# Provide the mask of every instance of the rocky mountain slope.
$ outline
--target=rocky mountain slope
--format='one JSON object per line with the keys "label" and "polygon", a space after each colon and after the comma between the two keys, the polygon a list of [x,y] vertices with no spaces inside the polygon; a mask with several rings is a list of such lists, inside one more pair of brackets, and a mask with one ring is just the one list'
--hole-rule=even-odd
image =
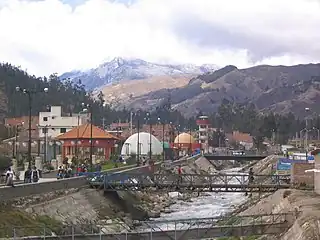
{"label": "rocky mountain slope", "polygon": [[72,81],[72,82],[76,82],[80,79],[87,89],[95,89],[107,85],[117,84],[125,80],[132,80],[145,79],[160,76],[174,76],[172,77],[180,76],[191,75],[189,74],[197,75],[213,71],[219,68],[214,65],[207,64],[199,66],[188,64],[178,65],[160,64],[148,62],[140,59],[127,59],[118,57],[109,62],[105,62],[96,68],[85,71],[74,71],[66,73],[60,76],[60,80],[68,79]]}
{"label": "rocky mountain slope", "polygon": [[131,99],[143,96],[144,95],[156,91],[160,89],[170,89],[183,87],[187,85],[193,76],[191,74],[190,76],[186,75],[187,76],[158,76],[145,79],[137,80],[133,81],[129,80],[120,82],[119,84],[115,84],[110,86],[109,85],[105,86],[100,89],[104,95],[106,102],[113,106],[117,106],[125,104],[131,101]]}
{"label": "rocky mountain slope", "polygon": [[118,107],[136,108],[145,109],[154,109],[170,97],[173,108],[177,109],[187,116],[192,116],[198,111],[209,113],[215,112],[223,99],[226,99],[238,102],[253,102],[261,111],[272,111],[281,113],[292,112],[300,116],[304,114],[305,107],[311,107],[314,113],[320,113],[320,105],[318,104],[320,100],[320,64],[305,64],[307,65],[285,66],[271,66],[265,65],[257,66],[245,69],[239,69],[234,66],[227,66],[212,73],[208,73],[192,78],[187,85],[170,89],[166,88],[150,92],[140,96],[134,96],[123,102],[118,102]]}

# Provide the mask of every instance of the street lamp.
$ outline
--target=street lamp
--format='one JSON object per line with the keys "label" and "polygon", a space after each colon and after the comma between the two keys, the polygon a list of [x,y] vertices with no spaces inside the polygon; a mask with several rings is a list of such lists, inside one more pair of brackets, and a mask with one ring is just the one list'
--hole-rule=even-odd
{"label": "street lamp", "polygon": [[84,107],[86,106],[87,107],[83,110],[89,111],[87,110],[90,109],[90,156],[89,160],[90,164],[90,171],[92,171],[93,163],[92,158],[93,160],[93,112],[92,107],[91,105],[82,103],[83,108]]}
{"label": "street lamp", "polygon": [[31,130],[32,124],[31,126],[32,116],[32,105],[33,95],[37,94],[38,93],[42,93],[42,92],[46,93],[50,90],[48,88],[44,88],[44,89],[40,91],[27,89],[22,89],[22,88],[18,86],[15,88],[17,92],[21,92],[25,94],[27,94],[28,98],[29,109],[29,113],[28,132],[28,157],[29,167],[31,167],[32,160],[31,149],[32,144],[31,133],[32,128]]}
{"label": "street lamp", "polygon": [[150,132],[149,137],[149,158],[151,161],[152,155],[152,127],[150,113],[146,113],[146,118],[144,119],[148,122],[146,123],[149,123],[149,134]]}
{"label": "street lamp", "polygon": [[[162,122],[162,147],[163,149],[162,148],[163,152],[162,156],[164,158],[161,160],[165,161],[165,148],[164,141],[165,127],[164,122]],[[161,119],[162,118],[158,117],[158,120],[161,125]]]}

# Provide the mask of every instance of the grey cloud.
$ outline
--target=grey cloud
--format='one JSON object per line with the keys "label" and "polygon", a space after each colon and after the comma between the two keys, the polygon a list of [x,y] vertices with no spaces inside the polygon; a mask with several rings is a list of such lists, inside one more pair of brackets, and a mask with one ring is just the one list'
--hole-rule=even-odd
{"label": "grey cloud", "polygon": [[188,16],[176,18],[172,25],[172,32],[180,38],[198,46],[206,48],[231,49],[247,49],[252,62],[257,62],[267,57],[278,56],[290,52],[292,50],[279,40],[274,37],[266,38],[262,36],[251,34],[242,29],[225,29],[220,26],[207,22],[206,22],[188,14]]}

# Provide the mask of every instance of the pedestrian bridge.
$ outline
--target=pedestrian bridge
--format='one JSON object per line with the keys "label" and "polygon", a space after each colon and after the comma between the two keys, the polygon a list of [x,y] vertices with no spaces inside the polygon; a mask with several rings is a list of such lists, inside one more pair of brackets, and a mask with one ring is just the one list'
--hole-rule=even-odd
{"label": "pedestrian bridge", "polygon": [[[90,225],[92,226],[75,226],[65,227],[63,234],[56,236],[49,235],[50,231],[46,231],[44,226],[38,229],[41,236],[29,238],[34,240],[47,239],[81,239],[132,240],[150,239],[151,240],[164,240],[168,239],[175,240],[199,239],[219,237],[242,236],[248,236],[271,235],[280,234],[286,230],[291,226],[296,213],[281,213],[277,214],[249,215],[240,216],[190,219],[185,219],[161,221],[156,221],[136,222],[136,226],[135,230],[129,230],[117,233],[107,233],[104,226]],[[23,228],[18,228],[7,231],[16,235],[11,237],[15,239],[20,239],[28,236],[23,236]],[[119,226],[120,230],[123,226]],[[49,225],[48,230],[51,230]],[[47,236],[44,235],[48,232]]]}
{"label": "pedestrian bridge", "polygon": [[91,181],[91,185],[102,188],[106,191],[163,191],[170,192],[174,191],[187,192],[193,191],[204,192],[272,192],[277,190],[290,188],[290,184],[285,183],[290,177],[290,175],[253,175],[255,180],[261,180],[269,182],[268,184],[249,182],[248,178],[249,174],[208,174],[204,175],[200,174],[107,174]]}
{"label": "pedestrian bridge", "polygon": [[[40,183],[17,184],[15,188],[10,187],[6,186],[0,186],[0,202],[10,201],[17,198],[27,197],[33,195],[37,195],[57,191],[61,191],[74,188],[80,188],[88,185],[88,181],[87,176],[81,176],[58,180],[52,179],[54,181],[38,182]],[[139,166],[126,166],[118,168],[110,169],[101,174],[116,174],[120,175],[131,174],[146,174],[148,175],[152,172],[160,171],[163,167],[162,168],[163,162],[157,162],[152,166],[147,165]],[[192,161],[200,156],[198,155],[187,158],[185,157],[170,163],[170,166],[173,167],[186,163],[188,161]]]}
{"label": "pedestrian bridge", "polygon": [[267,155],[215,155],[205,154],[204,156],[207,160],[211,161],[216,160],[227,160],[244,161],[254,161],[261,160],[267,157]]}

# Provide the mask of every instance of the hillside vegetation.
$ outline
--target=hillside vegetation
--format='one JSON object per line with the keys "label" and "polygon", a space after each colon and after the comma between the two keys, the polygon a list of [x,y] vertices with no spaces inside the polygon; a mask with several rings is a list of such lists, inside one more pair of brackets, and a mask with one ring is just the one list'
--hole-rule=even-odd
{"label": "hillside vegetation", "polygon": [[[239,103],[253,103],[259,110],[267,112],[286,113],[292,112],[296,115],[302,117],[305,113],[305,107],[312,108],[313,112],[320,114],[320,105],[316,103],[320,100],[320,64],[305,64],[307,65],[285,66],[269,66],[267,65],[257,66],[245,69],[239,69],[234,66],[227,66],[212,73],[203,74],[190,80],[188,85],[171,89],[170,93],[173,108],[178,110],[188,117],[193,116],[196,109],[201,112],[209,114],[216,112],[221,104],[223,99]],[[166,89],[161,89],[139,96],[135,96],[124,103],[134,108],[141,106],[145,109],[152,109],[156,108],[163,98],[167,98],[168,92]],[[124,104],[119,103],[120,109]]]}

